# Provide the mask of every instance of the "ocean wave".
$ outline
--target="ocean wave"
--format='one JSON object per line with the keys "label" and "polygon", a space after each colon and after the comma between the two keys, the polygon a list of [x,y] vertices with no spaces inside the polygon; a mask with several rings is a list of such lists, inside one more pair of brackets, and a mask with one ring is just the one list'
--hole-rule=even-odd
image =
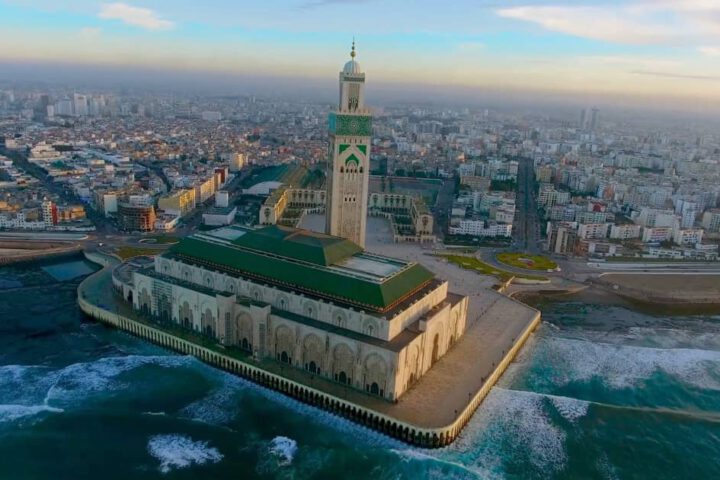
{"label": "ocean wave", "polygon": [[39,404],[48,405],[46,399],[47,392],[56,384],[60,375],[60,372],[44,366],[24,365],[5,365],[0,368],[0,404],[38,405]]}
{"label": "ocean wave", "polygon": [[[453,477],[455,480],[467,478],[490,480],[500,480],[505,477],[497,472],[492,472],[482,468],[470,467],[458,461],[447,460],[428,452],[411,448],[406,449],[391,449],[390,451],[396,454],[405,462],[415,462],[435,464],[442,467],[446,466],[455,470]],[[440,469],[437,474],[433,475],[433,469],[423,468],[423,472],[426,473],[425,477],[430,478],[448,478],[447,473],[444,469]],[[455,472],[461,472],[460,474]]]}
{"label": "ocean wave", "polygon": [[63,412],[62,409],[51,407],[44,405],[28,405],[5,404],[0,406],[0,423],[12,422],[16,420],[30,416],[34,416],[44,412],[57,413]]}
{"label": "ocean wave", "polygon": [[559,415],[572,424],[587,414],[589,402],[576,399],[524,391],[510,390],[494,387],[472,419],[454,443],[439,451],[439,460],[458,463],[473,471],[482,472],[481,477],[493,476],[502,476],[504,460],[510,455],[516,458],[522,458],[538,470],[549,475],[562,469],[568,460],[565,445],[567,426],[559,424],[553,419],[553,415]]}
{"label": "ocean wave", "polygon": [[192,361],[192,357],[174,356],[151,356],[130,355],[117,357],[105,357],[93,362],[87,362],[72,364],[60,370],[57,380],[48,391],[45,399],[45,403],[73,404],[77,401],[97,393],[106,393],[123,389],[128,385],[116,379],[121,374],[146,365],[150,365],[169,368],[184,365]]}
{"label": "ocean wave", "polygon": [[179,412],[179,416],[185,418],[213,425],[225,425],[233,421],[239,414],[240,403],[238,397],[250,384],[236,376],[217,370],[208,370],[208,374],[213,372],[212,379],[219,384],[206,396],[186,406]]}
{"label": "ocean wave", "polygon": [[125,384],[116,378],[123,373],[148,364],[164,367],[175,367],[193,361],[192,357],[170,356],[131,356],[107,357],[95,361],[72,364],[58,369],[40,365],[8,365],[0,366],[0,420],[35,415],[44,411],[59,412],[76,406],[84,400],[97,393],[104,394],[124,388]]}
{"label": "ocean wave", "polygon": [[717,374],[720,370],[720,351],[681,348],[665,349],[613,344],[563,338],[545,338],[537,350],[532,362],[541,368],[550,367],[552,371],[547,379],[556,386],[567,384],[573,381],[586,381],[596,377],[601,378],[605,384],[613,388],[623,388],[635,386],[650,378],[655,372],[661,371],[676,378],[681,382],[701,388],[715,390],[720,389],[720,382]]}
{"label": "ocean wave", "polygon": [[708,322],[701,320],[690,322],[679,322],[683,325],[655,326],[633,326],[609,331],[587,329],[583,327],[569,328],[557,334],[558,337],[609,344],[665,349],[720,350],[720,326],[715,322]]}
{"label": "ocean wave", "polygon": [[259,396],[277,406],[291,410],[316,424],[326,426],[344,435],[338,437],[353,439],[362,438],[364,445],[392,448],[405,445],[399,441],[340,416],[331,413],[314,406],[303,403],[274,390],[270,389],[229,373],[214,369],[209,369],[209,373],[214,381],[218,382],[218,386],[206,396],[182,409],[180,415],[187,418],[214,425],[226,425],[236,419],[239,413],[240,404],[232,399],[249,392]]}
{"label": "ocean wave", "polygon": [[195,441],[186,436],[175,434],[164,434],[150,437],[147,448],[149,453],[161,462],[159,468],[162,473],[167,473],[174,469],[180,469],[189,467],[193,465],[203,465],[209,463],[218,463],[223,459],[223,455],[215,448],[209,446],[208,442],[202,441]]}
{"label": "ocean wave", "polygon": [[346,439],[350,442],[362,438],[363,445],[386,448],[396,448],[405,444],[392,438],[340,416],[331,413],[310,405],[302,403],[281,393],[274,391],[253,383],[248,382],[248,386],[276,404],[285,407],[317,424],[326,426],[339,433],[337,438],[341,440]]}

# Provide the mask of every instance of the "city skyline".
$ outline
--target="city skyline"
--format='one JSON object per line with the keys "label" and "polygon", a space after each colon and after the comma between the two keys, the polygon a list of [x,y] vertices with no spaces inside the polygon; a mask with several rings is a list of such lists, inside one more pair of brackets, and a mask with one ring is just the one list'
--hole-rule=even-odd
{"label": "city skyline", "polygon": [[188,2],[67,2],[61,7],[42,1],[0,3],[0,25],[6,33],[0,41],[0,63],[16,65],[73,65],[80,75],[83,68],[107,68],[229,77],[276,78],[280,83],[299,78],[306,82],[324,82],[337,68],[337,59],[346,56],[353,32],[358,40],[358,58],[382,89],[408,85],[408,91],[439,87],[457,92],[498,91],[509,94],[529,92],[588,99],[588,104],[596,98],[630,99],[635,103],[655,103],[659,100],[691,109],[708,109],[720,102],[720,45],[715,38],[720,31],[720,5],[712,1],[643,0],[602,2],[526,1],[492,2],[457,1],[439,6],[429,2],[414,3],[412,10],[400,2],[379,2],[368,0],[282,0],[263,5],[211,1],[200,12]]}

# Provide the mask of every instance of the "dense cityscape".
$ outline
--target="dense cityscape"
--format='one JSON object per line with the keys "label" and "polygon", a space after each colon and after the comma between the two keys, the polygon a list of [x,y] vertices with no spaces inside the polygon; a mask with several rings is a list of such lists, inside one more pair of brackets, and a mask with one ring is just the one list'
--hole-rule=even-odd
{"label": "dense cityscape", "polygon": [[[375,117],[371,163],[371,192],[407,195],[435,217],[434,235],[448,243],[474,244],[513,236],[527,248],[567,256],[702,260],[717,260],[720,228],[720,138],[715,129],[681,128],[670,118],[652,128],[604,117],[597,107],[582,109],[575,119],[526,114],[505,114],[486,109],[409,106],[383,106]],[[91,231],[109,228],[128,232],[173,231],[201,212],[206,225],[230,224],[237,218],[247,225],[268,223],[259,217],[259,206],[263,201],[277,209],[277,200],[288,187],[318,192],[324,188],[326,139],[324,129],[329,105],[240,96],[217,98],[26,90],[4,89],[0,98],[0,135],[3,150],[0,228],[15,230]],[[533,198],[527,205],[516,206],[519,164],[530,163],[528,174]],[[296,226],[304,208],[285,210],[285,201],[275,220]],[[418,236],[402,215],[394,229]],[[519,219],[537,215],[530,233]],[[438,195],[448,184],[452,184],[454,195]],[[312,207],[323,207],[319,194]],[[273,190],[275,198],[261,199]]]}

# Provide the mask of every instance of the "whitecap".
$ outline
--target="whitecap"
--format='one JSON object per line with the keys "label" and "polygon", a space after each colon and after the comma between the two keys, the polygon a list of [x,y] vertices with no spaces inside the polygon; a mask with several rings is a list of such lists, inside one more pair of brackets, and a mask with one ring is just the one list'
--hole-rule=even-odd
{"label": "whitecap", "polygon": [[207,463],[217,463],[221,461],[223,456],[217,449],[209,446],[208,442],[202,441],[194,441],[189,437],[177,434],[164,434],[150,437],[147,448],[149,453],[161,462],[159,468],[162,473],[167,473],[174,469],[180,469],[189,467],[193,465],[203,465]]}
{"label": "whitecap", "polygon": [[269,447],[270,453],[276,457],[280,466],[286,466],[291,464],[298,449],[297,443],[295,440],[282,436],[277,436],[271,440]]}
{"label": "whitecap", "polygon": [[509,456],[525,459],[538,470],[548,475],[561,470],[567,462],[567,453],[565,447],[566,433],[564,427],[553,422],[548,410],[550,404],[557,410],[556,401],[565,406],[560,414],[567,418],[579,418],[587,406],[575,406],[571,408],[567,406],[575,401],[584,405],[588,402],[573,399],[559,400],[555,397],[530,392],[510,390],[494,387],[474,416],[453,444],[439,451],[438,457],[443,460],[458,463],[471,470],[482,472],[481,477],[504,476],[504,460]]}
{"label": "whitecap", "polygon": [[229,408],[227,399],[238,394],[238,390],[246,390],[260,395],[277,406],[289,409],[316,424],[323,425],[343,434],[337,438],[361,438],[364,445],[390,448],[403,446],[405,444],[345,418],[325,411],[317,407],[302,403],[281,393],[229,373],[213,370],[223,377],[221,386],[202,399],[187,406],[179,413],[184,417],[215,425],[227,424],[236,417],[239,412],[238,406]]}
{"label": "whitecap", "polygon": [[586,381],[596,377],[600,378],[611,388],[625,388],[637,386],[649,378],[658,370],[675,377],[680,381],[697,387],[716,390],[720,388],[717,373],[720,369],[720,355],[719,351],[680,348],[666,349],[610,344],[563,338],[548,338],[542,340],[543,344],[538,350],[533,363],[540,366],[551,366],[552,370],[549,379],[556,387],[575,381]]}
{"label": "whitecap", "polygon": [[240,392],[246,389],[249,384],[238,377],[223,372],[219,372],[219,385],[214,388],[208,395],[186,406],[179,412],[179,416],[193,420],[213,425],[226,425],[236,418],[239,413],[239,407],[240,403],[237,398]]}
{"label": "whitecap", "polygon": [[[503,478],[501,474],[484,469],[465,465],[458,461],[453,461],[444,459],[428,451],[423,451],[413,448],[406,449],[391,449],[390,451],[396,454],[405,462],[427,462],[431,464],[438,464],[438,466],[449,466],[462,472],[473,478],[477,478],[485,480],[499,480]],[[442,475],[437,478],[447,478],[447,473],[441,468]],[[433,470],[424,468],[423,470],[430,474]],[[455,474],[452,478],[458,478]]]}
{"label": "whitecap", "polygon": [[59,371],[54,371],[47,367],[31,365],[5,365],[0,368],[0,404],[16,404],[29,405],[41,403],[45,403],[45,397],[47,392],[57,380],[59,375]]}
{"label": "whitecap", "polygon": [[51,401],[65,405],[72,404],[95,393],[106,393],[116,391],[125,388],[126,384],[117,380],[119,375],[145,365],[151,365],[163,367],[175,367],[188,363],[192,357],[170,356],[151,356],[129,355],[117,357],[105,357],[93,362],[86,362],[69,365],[56,373],[57,379],[47,392],[45,399],[46,404]]}
{"label": "whitecap", "polygon": [[59,413],[63,412],[63,410],[58,408],[49,407],[45,405],[31,405],[29,406],[25,405],[5,404],[0,406],[0,423],[11,422],[25,417],[37,415],[44,412]]}
{"label": "whitecap", "polygon": [[552,403],[560,414],[567,420],[574,423],[579,419],[587,415],[590,403],[590,402],[568,397],[549,395],[545,395]]}

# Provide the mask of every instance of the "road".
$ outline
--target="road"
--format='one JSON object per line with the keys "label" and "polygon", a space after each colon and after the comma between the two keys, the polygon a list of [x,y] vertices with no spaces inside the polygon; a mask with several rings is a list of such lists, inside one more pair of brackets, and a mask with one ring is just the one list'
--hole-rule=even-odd
{"label": "road", "polygon": [[518,191],[516,204],[517,208],[514,223],[514,230],[513,234],[515,247],[532,254],[538,254],[541,250],[540,226],[537,208],[537,202],[534,191],[535,178],[534,173],[534,168],[532,159],[526,158],[520,158],[519,162],[517,182],[518,182]]}
{"label": "road", "polygon": [[443,239],[444,235],[447,231],[448,221],[451,211],[454,198],[455,181],[452,177],[451,179],[444,179],[441,189],[439,190],[435,205],[431,209],[435,218],[434,227],[434,233],[439,239]]}
{"label": "road", "polygon": [[[41,182],[44,189],[51,193],[56,195],[66,202],[71,204],[80,202],[72,191],[67,188],[64,184],[55,182],[45,171],[37,165],[28,161],[28,156],[24,153],[0,148],[0,154],[4,155],[11,159],[15,165]],[[95,226],[98,233],[115,233],[117,230],[107,218],[87,205],[85,205],[85,209],[87,217]]]}
{"label": "road", "polygon": [[150,161],[137,161],[137,163],[152,171],[162,180],[166,187],[166,189],[169,193],[172,190],[173,186],[165,174],[163,168],[159,165],[155,165]]}

